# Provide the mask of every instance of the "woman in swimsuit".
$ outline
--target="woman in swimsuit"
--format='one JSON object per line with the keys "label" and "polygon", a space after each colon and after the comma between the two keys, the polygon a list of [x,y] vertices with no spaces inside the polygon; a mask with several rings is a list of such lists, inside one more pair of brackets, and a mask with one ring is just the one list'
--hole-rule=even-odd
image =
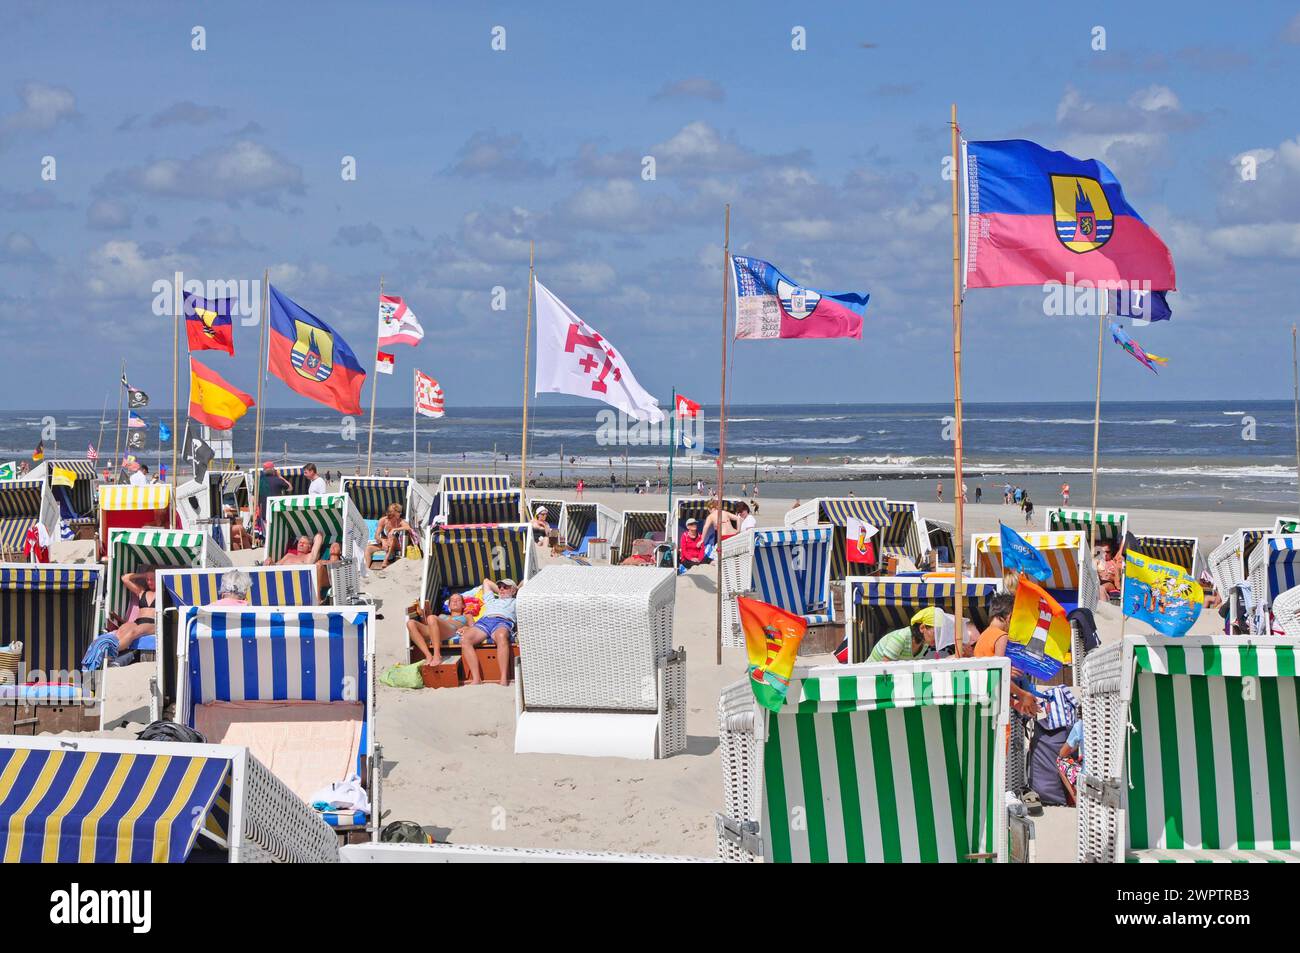
{"label": "woman in swimsuit", "polygon": [[155,634],[156,612],[155,570],[151,569],[143,572],[130,572],[122,576],[122,583],[138,602],[139,610],[134,620],[122,622],[115,631],[120,651],[125,652],[142,636]]}
{"label": "woman in swimsuit", "polygon": [[414,538],[415,532],[403,516],[401,504],[395,503],[389,506],[384,516],[377,522],[375,532],[375,541],[367,545],[363,564],[368,567],[372,556],[381,550],[386,554],[381,570],[391,564],[396,558],[400,532],[405,531],[410,534],[410,538]]}
{"label": "woman in swimsuit", "polygon": [[448,613],[435,616],[426,604],[423,622],[412,619],[407,622],[408,635],[412,643],[425,657],[426,664],[436,665],[441,662],[441,644],[460,629],[469,625],[471,621],[466,612],[464,597],[458,593],[450,595],[448,602]]}

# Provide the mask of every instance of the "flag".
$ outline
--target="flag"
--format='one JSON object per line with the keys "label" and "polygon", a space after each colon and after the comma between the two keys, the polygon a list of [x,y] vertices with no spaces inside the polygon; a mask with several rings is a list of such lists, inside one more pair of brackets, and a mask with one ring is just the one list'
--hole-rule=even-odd
{"label": "flag", "polygon": [[439,418],[444,416],[444,397],[443,392],[437,381],[417,370],[415,374],[415,400],[417,412],[424,416]]}
{"label": "flag", "polygon": [[89,461],[94,462],[98,461],[99,455],[93,444],[88,444],[87,459]]}
{"label": "flag", "polygon": [[171,438],[172,435],[169,427],[166,423],[159,421],[159,441],[162,443],[168,442]]}
{"label": "flag", "polygon": [[17,463],[13,461],[0,464],[0,481],[7,481],[16,479],[17,475]]}
{"label": "flag", "polygon": [[1000,524],[1000,544],[1004,573],[1023,573],[1040,582],[1049,578],[1052,574],[1052,569],[1043,554],[1012,528],[1004,524]]}
{"label": "flag", "polygon": [[1059,672],[1061,665],[1071,661],[1071,635],[1070,626],[1064,609],[1052,596],[1022,572],[1019,577],[1014,604],[1009,624],[1006,654],[1013,667],[1040,680],[1050,679]]}
{"label": "flag", "polygon": [[1151,353],[1147,352],[1120,327],[1110,322],[1110,329],[1114,341],[1141,363],[1156,373],[1158,372],[1153,361],[1163,365],[1167,363],[1167,359]]}
{"label": "flag", "polygon": [[138,431],[128,433],[127,446],[131,449],[145,449],[146,444],[145,439],[145,434]]}
{"label": "flag", "polygon": [[1070,286],[1082,281],[1150,282],[1150,287],[1162,291],[1176,289],[1175,269],[1169,249],[1125,198],[1119,182],[1108,167],[1098,160],[1079,159],[1025,140],[963,142],[967,225],[966,285],[971,289],[1061,282]]}
{"label": "flag", "polygon": [[159,466],[159,482],[166,482],[168,474],[168,465],[162,462]]}
{"label": "flag", "polygon": [[416,346],[423,340],[424,332],[416,316],[410,311],[402,298],[394,296],[380,295],[379,316],[378,345],[384,347],[400,344]]}
{"label": "flag", "polygon": [[366,377],[354,353],[344,339],[318,318],[271,286],[270,291],[270,312],[271,322],[268,361],[268,369],[285,383],[291,390],[345,414],[361,414],[360,393]]}
{"label": "flag", "polygon": [[376,358],[376,372],[391,375],[394,371],[394,367],[395,359],[393,354],[388,353],[378,350]]}
{"label": "flag", "polygon": [[698,417],[702,408],[700,404],[678,393],[675,404],[677,418]]}
{"label": "flag", "polygon": [[233,356],[233,326],[232,319],[234,298],[209,300],[185,291],[184,296],[184,313],[189,351],[213,349],[224,351]]}
{"label": "flag", "polygon": [[846,524],[846,558],[849,563],[869,564],[874,565],[876,561],[874,546],[870,541],[878,532],[878,528],[856,517],[848,516]]}
{"label": "flag", "polygon": [[1108,295],[1109,313],[1119,317],[1129,317],[1134,326],[1145,326],[1152,322],[1171,319],[1172,311],[1168,303],[1166,291],[1134,290],[1109,290]]}
{"label": "flag", "polygon": [[206,472],[209,465],[215,454],[211,446],[199,437],[193,434],[194,428],[186,427],[189,435],[188,444],[185,450],[184,458],[194,465],[195,480],[201,480]]}
{"label": "flag", "polygon": [[538,280],[534,279],[538,328],[536,393],[563,393],[600,400],[621,410],[633,419],[661,423],[665,416],[657,401],[639,385],[630,369],[608,341],[576,315]]}
{"label": "flag", "polygon": [[129,411],[128,422],[128,428],[134,429],[145,428],[147,425],[143,418],[141,417],[133,411]]}
{"label": "flag", "polygon": [[736,599],[747,648],[749,683],[759,704],[772,711],[779,711],[785,701],[799,645],[805,633],[807,624],[804,619],[775,606],[738,595]]}
{"label": "flag", "polygon": [[39,462],[44,460],[45,456],[43,445],[43,440],[41,440],[33,452],[32,457],[33,462]]}
{"label": "flag", "polygon": [[830,338],[861,338],[862,320],[869,298],[869,294],[852,292],[835,293],[818,291],[798,285],[767,261],[732,255],[735,281],[736,339]]}
{"label": "flag", "polygon": [[124,372],[121,378],[121,385],[128,390],[128,407],[139,409],[147,406],[149,402],[148,394],[130,385]]}
{"label": "flag", "polygon": [[234,425],[254,404],[253,398],[227,382],[218,374],[191,357],[189,366],[191,371],[189,417],[214,429],[221,430],[230,430]]}
{"label": "flag", "polygon": [[1183,637],[1198,618],[1204,603],[1204,592],[1200,583],[1180,566],[1142,554],[1126,546],[1125,551],[1125,571],[1121,604],[1121,609],[1125,616],[1145,622],[1161,634],[1172,637]]}
{"label": "flag", "polygon": [[51,479],[51,486],[60,486],[70,488],[74,487],[77,478],[75,471],[55,465],[53,468]]}

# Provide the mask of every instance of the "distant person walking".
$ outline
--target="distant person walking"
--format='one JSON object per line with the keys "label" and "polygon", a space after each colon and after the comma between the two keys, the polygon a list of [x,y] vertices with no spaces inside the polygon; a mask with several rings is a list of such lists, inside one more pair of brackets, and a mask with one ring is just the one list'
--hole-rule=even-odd
{"label": "distant person walking", "polygon": [[1032,524],[1034,509],[1034,504],[1026,492],[1022,498],[1021,506],[1024,512],[1026,525]]}
{"label": "distant person walking", "polygon": [[977,484],[975,491],[975,501],[978,505],[982,499],[982,486]]}
{"label": "distant person walking", "polygon": [[585,486],[583,479],[579,478],[576,484],[576,493],[578,500],[582,499]]}
{"label": "distant person walking", "polygon": [[1070,487],[1068,483],[1062,483],[1061,488],[1061,495],[1063,504],[1068,505],[1070,500]]}
{"label": "distant person walking", "polygon": [[943,484],[941,480],[936,483],[936,489],[937,499],[939,503],[943,503]]}

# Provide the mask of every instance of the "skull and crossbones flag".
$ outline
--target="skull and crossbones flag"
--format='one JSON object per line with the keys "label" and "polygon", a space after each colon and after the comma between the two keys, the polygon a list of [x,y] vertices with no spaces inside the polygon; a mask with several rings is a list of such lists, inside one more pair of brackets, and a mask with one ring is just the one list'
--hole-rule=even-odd
{"label": "skull and crossbones flag", "polygon": [[572,311],[535,278],[538,327],[536,393],[562,393],[599,400],[617,408],[633,419],[659,423],[666,418],[656,399],[639,385],[623,357],[610,343]]}
{"label": "skull and crossbones flag", "polygon": [[211,446],[194,432],[199,428],[193,427],[187,420],[184,448],[184,459],[192,463],[196,480],[202,480],[215,453]]}

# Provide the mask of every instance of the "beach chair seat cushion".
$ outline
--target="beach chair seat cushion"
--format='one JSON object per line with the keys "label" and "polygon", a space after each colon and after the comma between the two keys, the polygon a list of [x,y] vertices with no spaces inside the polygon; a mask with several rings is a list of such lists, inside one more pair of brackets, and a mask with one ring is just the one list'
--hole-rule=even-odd
{"label": "beach chair seat cushion", "polygon": [[324,822],[332,827],[339,828],[364,827],[368,822],[369,815],[363,811],[326,811],[319,814]]}
{"label": "beach chair seat cushion", "polygon": [[81,689],[76,685],[54,684],[18,685],[0,684],[0,700],[24,702],[39,701],[74,701],[82,698]]}
{"label": "beach chair seat cushion", "polygon": [[1293,863],[1300,862],[1300,850],[1290,849],[1156,849],[1129,850],[1125,861],[1129,863]]}

